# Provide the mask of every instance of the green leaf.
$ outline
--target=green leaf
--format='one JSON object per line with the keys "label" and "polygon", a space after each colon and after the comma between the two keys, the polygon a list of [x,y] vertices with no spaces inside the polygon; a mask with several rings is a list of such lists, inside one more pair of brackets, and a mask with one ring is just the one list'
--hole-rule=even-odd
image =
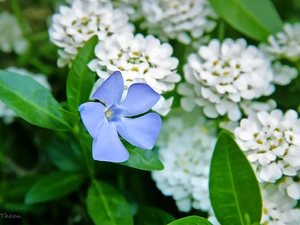
{"label": "green leaf", "polygon": [[212,159],[210,171],[209,184],[210,197],[214,212],[221,225],[245,225],[251,223],[260,222],[262,211],[262,202],[259,185],[254,172],[249,162],[244,154],[228,133],[222,132],[216,144]]}
{"label": "green leaf", "polygon": [[84,178],[81,174],[77,174],[73,172],[54,172],[44,176],[35,183],[30,189],[26,195],[25,200],[25,204],[31,204],[49,201],[65,196],[77,190],[84,180]]}
{"label": "green leaf", "polygon": [[57,109],[63,109],[60,105],[54,98],[48,90],[43,86],[30,77],[24,76],[11,72],[0,70],[0,100],[3,102],[18,115],[29,123],[42,127],[57,130],[64,130],[64,131],[72,129],[69,124],[65,120],[63,116]]}
{"label": "green leaf", "polygon": [[123,196],[115,189],[109,185],[101,181],[93,180],[88,190],[88,194],[86,199],[87,207],[88,212],[93,221],[97,225],[118,225],[120,224],[133,225],[133,219],[130,207]]}
{"label": "green leaf", "polygon": [[175,220],[176,218],[162,210],[154,207],[146,206],[139,206],[135,221],[136,224],[150,225],[167,224]]}
{"label": "green leaf", "polygon": [[133,149],[129,147],[128,150],[130,155],[128,160],[119,164],[130,167],[142,170],[151,171],[156,170],[160,170],[164,169],[164,167],[162,163],[159,159],[156,152],[153,150],[144,150],[139,148],[135,148]]}
{"label": "green leaf", "polygon": [[234,28],[244,34],[250,37],[259,41],[266,41],[268,36],[269,35],[277,32],[282,30],[283,23],[274,6],[270,0],[214,0],[210,0],[211,4],[218,15]]}
{"label": "green leaf", "polygon": [[72,65],[68,74],[67,81],[67,98],[68,104],[70,111],[77,115],[79,113],[78,110],[79,105],[85,102],[89,99],[90,93],[95,82],[95,72],[93,72],[88,68],[87,64],[95,57],[94,52],[95,45],[97,44],[98,40],[98,36],[93,36],[83,47],[79,52],[74,61]]}
{"label": "green leaf", "polygon": [[78,159],[72,149],[70,145],[69,145],[56,140],[49,142],[45,147],[48,157],[52,164],[56,166],[58,168],[63,171],[77,171],[81,170],[81,165]]}
{"label": "green leaf", "polygon": [[197,216],[187,216],[189,217],[185,217],[172,222],[167,225],[212,225],[207,219]]}

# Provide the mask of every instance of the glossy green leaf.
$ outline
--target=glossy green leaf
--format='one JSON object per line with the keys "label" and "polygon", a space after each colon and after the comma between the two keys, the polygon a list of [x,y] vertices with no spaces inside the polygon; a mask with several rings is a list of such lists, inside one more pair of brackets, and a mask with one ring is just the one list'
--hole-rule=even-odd
{"label": "glossy green leaf", "polygon": [[187,216],[189,217],[185,217],[172,222],[167,225],[212,225],[207,219],[197,216]]}
{"label": "glossy green leaf", "polygon": [[150,225],[167,224],[177,219],[168,213],[160,209],[154,207],[146,206],[139,206],[138,209],[135,221],[136,224]]}
{"label": "glossy green leaf", "polygon": [[156,170],[160,170],[164,169],[164,167],[162,163],[159,159],[156,152],[153,150],[145,150],[138,148],[127,148],[129,152],[130,156],[128,160],[119,164],[142,170],[151,171]]}
{"label": "glossy green leaf", "polygon": [[61,170],[64,171],[77,171],[81,170],[81,165],[78,159],[72,149],[70,145],[65,143],[59,142],[57,140],[53,141],[52,141],[45,146],[45,149],[47,153],[49,159],[51,163]]}
{"label": "glossy green leaf", "polygon": [[57,130],[70,130],[72,129],[61,113],[56,109],[63,109],[60,105],[54,98],[48,90],[43,86],[30,77],[24,76],[14,73],[6,71],[0,70],[0,100],[3,102],[18,115],[28,122],[35,125],[46,128]]}
{"label": "glossy green leaf", "polygon": [[259,185],[254,172],[244,153],[240,150],[238,146],[228,133],[222,132],[216,144],[212,159],[210,171],[209,184],[210,197],[214,212],[219,222],[223,225],[244,225],[257,222],[260,222],[262,210],[262,202]]}
{"label": "glossy green leaf", "polygon": [[77,190],[83,182],[84,178],[82,175],[71,172],[54,172],[44,176],[37,181],[30,189],[26,195],[25,200],[25,204],[31,204],[49,201],[65,196]]}
{"label": "glossy green leaf", "polygon": [[97,45],[98,40],[97,36],[93,36],[82,48],[79,52],[74,61],[72,65],[68,74],[67,81],[67,99],[69,108],[72,113],[78,114],[78,106],[84,102],[88,101],[92,88],[95,82],[95,73],[90,70],[87,65],[94,57],[94,50],[96,43]]}
{"label": "glossy green leaf", "polygon": [[133,219],[130,207],[126,200],[121,193],[119,193],[116,189],[105,183],[97,180],[93,180],[88,190],[87,199],[86,197],[87,209],[89,214],[95,224],[96,225],[121,225],[119,224],[133,225]]}
{"label": "glossy green leaf", "polygon": [[244,34],[250,37],[259,41],[266,41],[268,35],[272,34],[281,30],[283,23],[274,6],[270,0],[214,0],[210,0],[211,4],[218,15],[234,28]]}

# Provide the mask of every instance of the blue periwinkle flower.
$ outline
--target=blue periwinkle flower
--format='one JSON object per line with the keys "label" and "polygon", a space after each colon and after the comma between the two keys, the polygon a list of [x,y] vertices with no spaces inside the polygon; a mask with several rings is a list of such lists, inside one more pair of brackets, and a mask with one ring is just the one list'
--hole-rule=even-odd
{"label": "blue periwinkle flower", "polygon": [[155,113],[149,113],[139,117],[135,116],[146,112],[160,99],[160,95],[153,90],[149,85],[142,83],[137,83],[133,84],[129,87],[127,95],[124,101],[120,103],[121,98],[124,90],[124,83],[122,75],[118,70],[108,77],[95,92],[92,97],[99,100],[102,103],[96,102],[90,102],[80,105],[79,108],[82,120],[88,132],[93,138],[93,158],[100,161],[119,162],[125,161],[129,158],[129,154],[119,138],[119,135],[131,144],[138,147],[149,150],[153,148],[159,133],[161,129],[162,123],[160,116]]}

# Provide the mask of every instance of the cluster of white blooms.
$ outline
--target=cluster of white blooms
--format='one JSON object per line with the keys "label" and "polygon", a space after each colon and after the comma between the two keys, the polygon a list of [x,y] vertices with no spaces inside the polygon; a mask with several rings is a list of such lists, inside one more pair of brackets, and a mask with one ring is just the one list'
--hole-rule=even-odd
{"label": "cluster of white blooms", "polygon": [[278,33],[274,35],[270,35],[268,38],[268,44],[261,44],[260,46],[263,51],[266,51],[272,59],[278,59],[285,58],[289,59],[293,61],[299,59],[300,57],[300,23],[290,24],[291,23],[286,23],[283,27],[283,31]]}
{"label": "cluster of white blooms", "polygon": [[280,85],[286,85],[290,83],[292,79],[295,79],[298,75],[298,71],[296,68],[288,66],[283,64],[278,61],[277,61],[272,64],[272,66],[274,74],[274,83]]}
{"label": "cluster of white blooms", "polygon": [[216,22],[209,18],[217,18],[208,0],[167,0],[142,0],[142,9],[145,19],[145,20],[141,25],[142,28],[147,28],[148,32],[158,36],[161,40],[166,41],[169,39],[176,39],[184,44],[191,44],[194,40],[198,40],[203,37],[206,32],[210,32],[216,27]]}
{"label": "cluster of white blooms", "polygon": [[[12,72],[17,73],[21,75],[27,76],[32,78],[49,90],[51,89],[50,85],[45,75],[41,74],[33,74],[25,69],[22,68],[10,67],[5,70]],[[5,124],[9,124],[13,122],[14,118],[18,116],[2,102],[0,100],[0,116],[3,120]]]}
{"label": "cluster of white blooms", "polygon": [[6,11],[4,11],[0,13],[0,51],[7,53],[14,51],[15,53],[20,54],[24,53],[27,49],[29,47],[29,43],[25,37],[23,36],[22,31],[15,16]]}
{"label": "cluster of white blooms", "polygon": [[[168,43],[161,43],[158,39],[151,35],[145,37],[141,34],[135,34],[127,32],[122,34],[115,34],[98,43],[95,48],[95,54],[97,58],[93,59],[89,64],[89,68],[97,73],[100,78],[104,80],[113,72],[118,70],[121,71],[124,79],[126,90],[131,84],[139,82],[146,83],[152,87],[157,92],[161,94],[174,89],[176,82],[180,81],[181,77],[176,71],[178,63],[178,59],[171,56],[173,52],[172,46]],[[168,113],[173,100],[172,98],[165,100],[163,96],[154,108],[160,113],[164,115]]]}
{"label": "cluster of white blooms", "polygon": [[99,40],[102,41],[113,34],[123,32],[131,32],[134,30],[134,26],[128,22],[128,16],[119,9],[114,9],[112,5],[108,2],[96,1],[87,1],[75,0],[71,2],[71,6],[60,6],[59,13],[54,14],[52,18],[52,23],[49,32],[50,39],[54,44],[63,49],[58,50],[59,58],[57,63],[60,68],[68,64],[70,66],[75,58],[79,50],[85,43],[88,39],[97,34]]}
{"label": "cluster of white blooms", "polygon": [[[247,118],[240,121],[240,126],[236,128],[234,132],[236,140],[241,148],[246,154],[248,159],[253,165],[259,180],[265,182],[275,182],[280,179],[286,179],[286,177],[297,178],[300,167],[300,120],[296,111],[292,110],[288,110],[284,115],[281,110],[277,109],[270,112],[261,111],[256,114],[252,114]],[[299,199],[300,195],[299,185],[295,182],[288,181],[286,185],[286,189],[289,196],[293,198]]]}
{"label": "cluster of white blooms", "polygon": [[216,139],[216,132],[214,129],[208,130],[207,127],[211,125],[204,117],[201,113],[193,114],[180,112],[177,116],[169,116],[168,120],[165,122],[157,143],[159,148],[159,157],[164,165],[164,171],[152,171],[152,177],[156,183],[157,187],[164,195],[173,197],[179,210],[185,212],[189,212],[193,206],[193,208],[208,212],[211,211],[211,206],[209,198],[208,184],[210,163]]}
{"label": "cluster of white blooms", "polygon": [[294,207],[297,205],[297,201],[293,199],[286,195],[286,193],[280,190],[278,185],[274,184],[262,184],[263,211],[261,222],[261,224],[274,225],[295,225],[300,224],[300,209]]}
{"label": "cluster of white blooms", "polygon": [[[251,45],[247,45],[246,39],[241,39],[233,40],[229,38],[220,43],[217,39],[211,40],[208,46],[204,45],[199,47],[198,54],[192,53],[188,56],[188,63],[184,65],[184,75],[186,82],[179,85],[178,92],[184,96],[181,100],[181,104],[182,108],[188,111],[193,109],[196,104],[204,108],[204,114],[210,118],[216,118],[220,115],[222,116],[227,115],[230,120],[235,121],[239,120],[242,116],[241,107],[246,106],[250,110],[252,100],[260,97],[270,95],[275,89],[273,82],[274,80],[274,73],[270,61],[259,49]],[[253,106],[253,111],[259,105],[263,108],[270,107],[268,103]]]}

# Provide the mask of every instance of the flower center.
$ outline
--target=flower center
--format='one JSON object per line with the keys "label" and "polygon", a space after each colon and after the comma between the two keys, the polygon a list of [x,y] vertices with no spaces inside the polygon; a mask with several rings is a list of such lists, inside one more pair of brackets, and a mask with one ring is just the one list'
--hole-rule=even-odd
{"label": "flower center", "polygon": [[107,119],[108,119],[112,117],[113,116],[113,112],[109,109],[107,111],[106,109],[105,116]]}

